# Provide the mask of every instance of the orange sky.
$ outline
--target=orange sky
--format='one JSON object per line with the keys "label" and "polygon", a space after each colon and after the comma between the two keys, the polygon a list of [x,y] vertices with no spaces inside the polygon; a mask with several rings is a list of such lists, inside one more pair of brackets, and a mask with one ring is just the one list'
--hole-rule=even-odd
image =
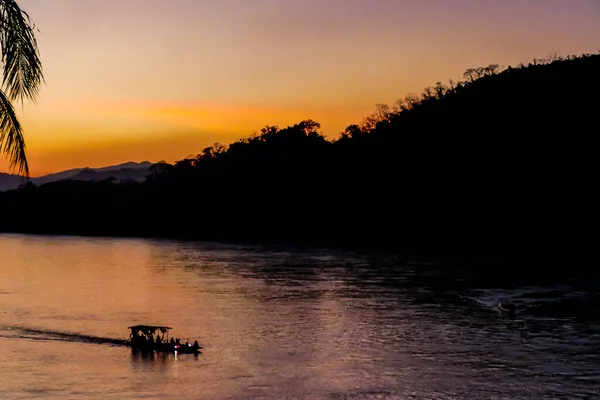
{"label": "orange sky", "polygon": [[[176,161],[217,141],[225,144],[259,130],[266,124],[285,126],[309,117],[321,123],[326,136],[333,137],[374,110],[375,103],[388,103],[440,80],[459,79],[466,68],[491,64],[512,65],[556,52],[560,54],[595,52],[600,48],[600,3],[594,0],[325,0],[133,0],[19,0],[19,4],[31,15],[40,31],[38,38],[47,84],[42,87],[38,103],[16,108],[24,128],[32,177],[80,166],[96,167],[129,161]],[[0,161],[0,171],[9,172],[5,162]]]}

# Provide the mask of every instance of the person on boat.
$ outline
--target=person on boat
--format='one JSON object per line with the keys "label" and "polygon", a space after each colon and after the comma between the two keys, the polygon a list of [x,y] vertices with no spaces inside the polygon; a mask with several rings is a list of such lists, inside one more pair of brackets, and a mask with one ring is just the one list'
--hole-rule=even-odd
{"label": "person on boat", "polygon": [[137,343],[141,343],[143,340],[143,336],[140,331],[134,331],[136,332],[132,333],[132,342]]}
{"label": "person on boat", "polygon": [[171,336],[170,343],[171,345],[175,345],[175,339],[172,337]]}
{"label": "person on boat", "polygon": [[180,346],[178,345],[180,345],[180,340],[178,337],[176,340],[176,345]]}
{"label": "person on boat", "polygon": [[190,346],[189,340],[190,339],[186,340],[185,346],[188,347]]}
{"label": "person on boat", "polygon": [[197,349],[199,348],[199,345],[197,340],[196,339],[193,345],[194,348]]}
{"label": "person on boat", "polygon": [[161,342],[161,339],[159,335],[156,336],[156,341],[154,342],[158,345],[161,344],[162,340]]}

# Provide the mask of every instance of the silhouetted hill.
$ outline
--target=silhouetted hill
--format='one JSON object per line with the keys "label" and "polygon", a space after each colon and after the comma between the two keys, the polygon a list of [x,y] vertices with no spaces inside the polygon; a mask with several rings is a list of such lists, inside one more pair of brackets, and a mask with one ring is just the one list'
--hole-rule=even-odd
{"label": "silhouetted hill", "polygon": [[65,181],[0,194],[1,209],[17,210],[0,222],[4,231],[113,235],[167,236],[211,240],[305,242],[331,245],[387,247],[410,253],[435,254],[532,254],[536,257],[575,254],[590,248],[592,239],[582,232],[592,226],[591,210],[596,142],[592,137],[597,124],[600,54],[548,59],[501,70],[496,65],[466,70],[463,82],[436,85],[391,106],[382,105],[360,124],[349,126],[334,142],[322,137],[319,124],[310,119],[286,128],[267,126],[259,133],[226,146],[217,144],[173,165],[159,163],[151,167],[152,176],[144,183],[85,182]]}
{"label": "silhouetted hill", "polygon": [[85,169],[73,175],[70,179],[75,180],[88,180],[97,181],[112,178],[116,179],[117,181],[126,180],[133,180],[139,182],[143,182],[149,173],[149,167],[125,168],[115,168],[107,167],[110,169]]}
{"label": "silhouetted hill", "polygon": [[[29,179],[29,181],[37,185],[42,185],[46,183],[67,179],[82,180],[101,180],[113,177],[118,181],[131,179],[137,181],[142,182],[149,173],[149,169],[153,164],[147,161],[139,163],[129,162],[112,166],[97,168],[88,168],[90,167],[72,169],[39,177]],[[26,181],[25,177],[0,173],[0,191],[15,189]]]}
{"label": "silhouetted hill", "polygon": [[13,174],[0,173],[0,191],[9,190],[14,189],[25,182],[25,177],[19,175]]}
{"label": "silhouetted hill", "polygon": [[154,164],[148,161],[144,161],[139,163],[133,162],[129,162],[112,166],[104,167],[100,168],[96,168],[95,171],[100,172],[118,171],[125,170],[144,169],[148,169]]}

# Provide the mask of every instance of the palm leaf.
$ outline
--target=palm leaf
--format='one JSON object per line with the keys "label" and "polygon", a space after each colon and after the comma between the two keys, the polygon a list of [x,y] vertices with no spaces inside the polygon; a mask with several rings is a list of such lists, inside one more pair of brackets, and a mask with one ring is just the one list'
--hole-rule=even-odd
{"label": "palm leaf", "polygon": [[26,147],[20,124],[16,116],[15,111],[9,98],[0,89],[0,152],[7,155],[11,169],[17,169],[19,173],[23,173],[29,177],[29,169],[26,154]]}
{"label": "palm leaf", "polygon": [[23,105],[25,98],[35,102],[40,86],[44,81],[43,72],[35,36],[35,27],[28,14],[21,9],[15,0],[0,0],[0,35],[1,61],[3,65],[3,78],[0,90],[0,153],[6,154],[11,169],[16,169],[27,176],[30,174],[26,154],[25,143],[20,123],[17,118],[12,103],[14,101],[20,101]]}
{"label": "palm leaf", "polygon": [[35,102],[41,84],[44,80],[43,72],[34,31],[35,27],[28,14],[19,7],[15,0],[0,0],[0,41],[3,69],[3,76],[2,89],[11,101],[28,99]]}

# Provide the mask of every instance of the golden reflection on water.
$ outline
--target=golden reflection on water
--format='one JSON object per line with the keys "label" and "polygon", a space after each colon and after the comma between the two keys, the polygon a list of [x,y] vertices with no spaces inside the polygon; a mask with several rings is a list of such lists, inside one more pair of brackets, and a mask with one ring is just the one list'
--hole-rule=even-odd
{"label": "golden reflection on water", "polygon": [[35,314],[34,320],[24,319],[28,326],[32,324],[37,327],[47,327],[46,322],[56,328],[56,320],[66,319],[70,328],[84,328],[89,319],[99,318],[109,322],[117,315],[121,315],[126,311],[134,313],[145,313],[157,294],[150,285],[148,263],[150,259],[150,248],[145,242],[130,240],[121,241],[101,240],[97,241],[82,239],[59,238],[43,239],[18,237],[7,241],[0,241],[0,251],[8,256],[3,257],[0,278],[5,288],[15,294],[6,300],[12,301],[8,308],[26,310]]}
{"label": "golden reflection on water", "polygon": [[[287,282],[235,268],[240,261],[235,249],[221,248],[199,250],[192,245],[167,242],[121,239],[25,236],[2,236],[0,240],[0,290],[5,293],[0,298],[0,326],[14,333],[15,326],[117,338],[127,337],[126,326],[138,323],[152,323],[173,326],[172,334],[183,339],[198,340],[206,348],[201,356],[158,354],[148,357],[131,353],[128,349],[87,344],[12,338],[0,339],[4,351],[21,356],[5,358],[3,370],[19,368],[22,372],[14,382],[21,382],[23,391],[34,382],[40,396],[48,392],[67,393],[72,380],[84,388],[95,383],[95,378],[119,371],[138,392],[148,387],[165,395],[171,387],[177,387],[176,392],[208,393],[245,396],[248,390],[257,395],[279,390],[304,391],[303,386],[326,385],[337,379],[340,385],[350,385],[343,372],[336,372],[335,368],[347,369],[353,367],[342,362],[348,352],[348,310],[328,296],[330,284],[315,274],[306,282]],[[115,389],[128,393],[128,381],[115,378]],[[19,346],[25,346],[34,352],[18,353]],[[49,379],[38,380],[39,375],[44,368]],[[3,379],[13,379],[5,371]],[[35,365],[40,359],[49,361]],[[330,367],[322,371],[324,362]]]}
{"label": "golden reflection on water", "polygon": [[[431,290],[406,269],[392,270],[352,267],[366,264],[366,260],[348,253],[270,250],[264,251],[254,247],[152,240],[0,235],[0,399],[42,398],[95,399],[304,398],[481,398],[497,392],[498,379],[512,382],[502,387],[505,396],[536,398],[549,393],[557,397],[595,393],[589,384],[600,372],[592,359],[569,362],[594,353],[594,341],[573,343],[547,319],[499,319],[494,309],[456,299],[461,294],[452,289]],[[127,325],[156,324],[173,326],[172,336],[197,341],[204,347],[201,355],[137,354],[120,345],[95,344],[52,333],[56,331],[118,339],[128,337]],[[564,382],[548,365],[590,380]],[[573,337],[579,328],[571,321],[560,325]],[[544,383],[531,386],[527,373]],[[525,347],[523,338],[539,345]]]}

